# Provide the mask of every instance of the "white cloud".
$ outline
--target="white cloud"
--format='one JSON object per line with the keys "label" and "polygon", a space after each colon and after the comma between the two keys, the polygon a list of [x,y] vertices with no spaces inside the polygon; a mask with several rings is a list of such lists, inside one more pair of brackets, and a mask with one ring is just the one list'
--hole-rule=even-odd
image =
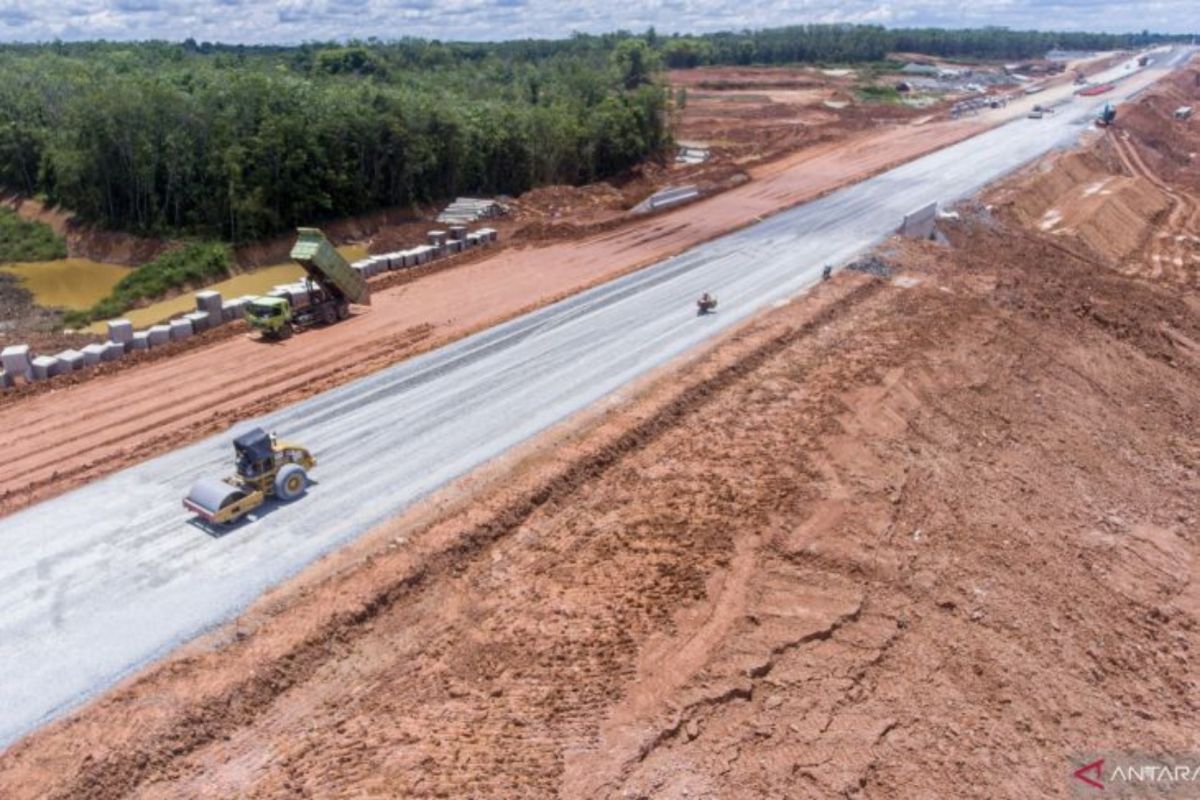
{"label": "white cloud", "polygon": [[998,25],[1021,28],[1122,31],[1190,32],[1200,27],[1195,0],[1154,0],[1147,2],[1100,0],[981,0],[951,4],[938,0],[626,0],[616,3],[593,0],[72,0],[0,0],[0,40],[38,40],[83,38],[197,40],[250,43],[377,37],[387,39],[409,36],[469,40],[528,37],[561,37],[576,31],[596,33],[618,29],[642,30],[653,24],[662,33],[767,27],[810,22],[861,22],[893,26],[932,25],[955,27]]}

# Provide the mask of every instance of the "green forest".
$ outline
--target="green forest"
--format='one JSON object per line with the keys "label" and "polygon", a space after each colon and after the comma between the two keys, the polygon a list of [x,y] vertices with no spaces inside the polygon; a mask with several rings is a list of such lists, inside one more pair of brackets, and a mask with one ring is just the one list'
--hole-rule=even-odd
{"label": "green forest", "polygon": [[0,186],[58,204],[95,223],[138,233],[250,241],[293,227],[383,207],[441,201],[458,194],[515,194],[546,183],[579,183],[617,175],[669,145],[668,92],[657,75],[663,67],[684,68],[710,64],[875,63],[898,51],[944,56],[1015,59],[1043,55],[1049,48],[1112,49],[1166,41],[1150,33],[1119,35],[978,30],[899,29],[846,25],[808,25],[698,36],[659,36],[655,31],[490,43],[450,43],[412,39],[284,46],[240,46],[187,42],[13,44],[0,48]]}
{"label": "green forest", "polygon": [[621,173],[668,144],[665,90],[652,81],[655,56],[642,40],[631,39],[601,51],[533,59],[488,55],[478,58],[454,57],[452,49],[429,43],[414,60],[405,49],[373,45],[210,50],[195,45],[90,43],[0,47],[0,183],[7,189],[40,196],[104,226],[150,234],[191,235],[243,242],[302,224],[388,206],[440,200],[461,193],[518,193],[538,184],[584,182]]}

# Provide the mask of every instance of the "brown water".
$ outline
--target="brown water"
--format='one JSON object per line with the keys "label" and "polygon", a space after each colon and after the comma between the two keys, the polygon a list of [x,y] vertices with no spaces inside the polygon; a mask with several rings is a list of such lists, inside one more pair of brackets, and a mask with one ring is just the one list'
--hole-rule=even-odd
{"label": "brown water", "polygon": [[80,258],[70,258],[44,262],[29,262],[7,265],[0,268],[20,277],[23,285],[33,293],[35,303],[44,307],[56,307],[80,310],[85,309],[107,296],[119,280],[130,272],[129,267],[92,261]]}

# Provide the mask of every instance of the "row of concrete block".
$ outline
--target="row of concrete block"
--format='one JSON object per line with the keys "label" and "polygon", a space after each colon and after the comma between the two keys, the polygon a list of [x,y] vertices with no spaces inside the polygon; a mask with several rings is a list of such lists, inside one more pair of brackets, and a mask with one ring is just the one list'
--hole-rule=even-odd
{"label": "row of concrete block", "polygon": [[246,296],[224,302],[218,292],[207,290],[195,294],[197,310],[145,330],[135,331],[131,321],[122,319],[107,322],[107,341],[87,345],[78,350],[68,349],[54,355],[36,355],[25,345],[9,345],[0,354],[0,388],[11,388],[19,379],[29,382],[44,380],[107,362],[116,361],[129,354],[188,339],[193,335],[242,317],[244,306],[253,298]]}
{"label": "row of concrete block", "polygon": [[505,212],[505,208],[499,202],[489,199],[465,198],[458,198],[437,217],[439,222],[449,222],[462,223],[473,222],[481,218],[501,216]]}
{"label": "row of concrete block", "polygon": [[388,271],[393,271],[423,265],[440,258],[479,246],[487,246],[498,241],[498,232],[491,228],[482,228],[469,234],[464,226],[456,226],[447,231],[434,230],[429,232],[429,244],[421,245],[407,250],[374,256],[354,263],[352,267],[366,278]]}

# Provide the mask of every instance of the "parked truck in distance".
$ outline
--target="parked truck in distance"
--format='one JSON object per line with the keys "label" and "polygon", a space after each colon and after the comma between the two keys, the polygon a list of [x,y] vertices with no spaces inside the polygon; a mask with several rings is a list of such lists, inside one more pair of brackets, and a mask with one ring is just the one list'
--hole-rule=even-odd
{"label": "parked truck in distance", "polygon": [[297,329],[319,324],[330,324],[349,317],[351,304],[370,305],[370,295],[367,281],[347,263],[319,229],[299,227],[297,241],[289,256],[305,270],[305,277],[300,283],[279,287],[266,296],[256,298],[245,306],[245,320],[267,339],[286,339]]}

